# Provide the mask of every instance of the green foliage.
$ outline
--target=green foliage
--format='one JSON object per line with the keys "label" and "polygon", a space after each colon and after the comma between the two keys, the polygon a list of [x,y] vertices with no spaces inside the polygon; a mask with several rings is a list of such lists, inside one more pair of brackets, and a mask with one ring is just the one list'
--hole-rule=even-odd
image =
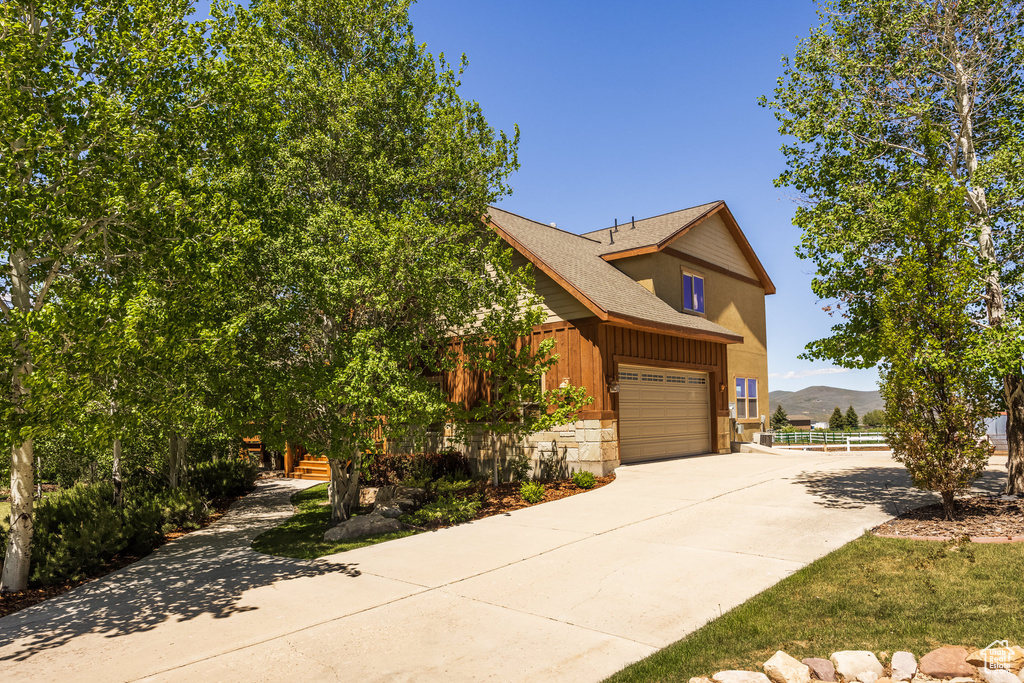
{"label": "green foliage", "polygon": [[592,489],[596,484],[596,476],[591,472],[583,470],[579,470],[573,473],[572,480],[575,485],[583,489]]}
{"label": "green foliage", "polygon": [[258,466],[247,459],[234,458],[201,462],[192,467],[188,475],[189,485],[194,488],[207,499],[228,498],[244,495],[253,489],[258,475]]}
{"label": "green foliage", "polygon": [[160,518],[160,532],[166,534],[178,529],[189,531],[200,528],[209,516],[210,510],[208,500],[203,494],[190,487],[181,487],[174,489],[167,489],[160,491],[153,496],[152,500],[159,510]]}
{"label": "green foliage", "polygon": [[466,497],[479,496],[483,487],[486,483],[486,479],[472,478],[465,478],[449,475],[429,483],[428,494],[437,499],[449,497]]}
{"label": "green foliage", "polygon": [[790,424],[787,413],[781,404],[780,404],[771,416],[770,423],[772,430],[780,430],[790,426]]}
{"label": "green foliage", "polygon": [[984,432],[984,418],[993,413],[993,390],[986,363],[987,349],[975,347],[977,336],[966,333],[972,326],[970,310],[976,285],[977,269],[971,248],[961,242],[947,224],[955,213],[948,204],[957,198],[929,189],[923,189],[906,198],[904,231],[897,236],[906,255],[899,268],[886,275],[886,289],[879,294],[880,337],[888,356],[882,367],[882,396],[885,402],[888,441],[895,459],[905,465],[916,486],[941,493],[947,516],[952,514],[953,495],[967,489],[980,474],[988,459],[987,449],[978,442]]}
{"label": "green foliage", "polygon": [[844,416],[844,428],[850,430],[857,430],[860,426],[860,419],[852,405],[850,405]]}
{"label": "green foliage", "polygon": [[328,506],[327,483],[311,487],[292,496],[291,501],[298,512],[280,525],[265,532],[255,539],[252,546],[255,551],[274,555],[306,559],[311,559],[412,535],[419,532],[415,530],[407,530],[338,542],[323,541],[324,534],[331,526],[331,512]]}
{"label": "green foliage", "polygon": [[845,418],[837,405],[834,410],[829,419],[829,429],[835,431],[842,431],[846,426]]}
{"label": "green foliage", "polygon": [[519,450],[508,458],[507,465],[511,482],[520,482],[527,478],[531,469],[531,461],[529,455],[523,451]]}
{"label": "green foliage", "polygon": [[524,481],[520,487],[520,493],[523,499],[530,504],[534,504],[540,502],[543,498],[545,490],[544,485],[538,482]]}
{"label": "green foliage", "polygon": [[449,494],[442,496],[435,501],[427,504],[412,513],[404,515],[400,518],[403,522],[421,527],[440,526],[463,523],[474,518],[481,508],[482,503],[478,496],[470,497],[463,497]]}
{"label": "green foliage", "polygon": [[866,413],[863,418],[864,426],[874,428],[884,427],[886,424],[886,419],[884,411],[880,410],[871,410]]}

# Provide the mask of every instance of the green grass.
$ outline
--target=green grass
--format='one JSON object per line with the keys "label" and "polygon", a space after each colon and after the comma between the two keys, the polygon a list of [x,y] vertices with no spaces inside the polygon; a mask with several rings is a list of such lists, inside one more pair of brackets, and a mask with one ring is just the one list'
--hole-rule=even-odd
{"label": "green grass", "polygon": [[5,530],[9,529],[10,521],[10,511],[11,505],[9,501],[0,501],[0,524]]}
{"label": "green grass", "polygon": [[295,515],[282,524],[261,534],[252,544],[252,549],[266,554],[304,559],[311,559],[412,535],[418,532],[410,530],[377,535],[343,542],[324,542],[323,535],[330,527],[330,507],[324,504],[328,501],[327,484],[323,483],[297,493],[290,500],[299,509]]}
{"label": "green grass", "polygon": [[886,539],[866,535],[801,570],[677,642],[614,675],[608,681],[686,681],[693,676],[709,676],[721,670],[736,669],[762,671],[762,664],[778,649],[798,658],[813,656],[826,657],[837,650],[869,650],[877,653],[907,650],[919,657],[944,643],[981,648],[998,639],[1008,639],[1013,644],[1022,644],[1024,633],[1024,544],[957,544]]}

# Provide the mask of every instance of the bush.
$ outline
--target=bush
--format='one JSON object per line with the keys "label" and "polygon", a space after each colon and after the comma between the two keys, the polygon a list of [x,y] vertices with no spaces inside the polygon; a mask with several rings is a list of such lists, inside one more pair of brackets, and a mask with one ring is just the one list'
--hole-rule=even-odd
{"label": "bush", "polygon": [[537,482],[528,482],[523,482],[520,488],[520,493],[523,499],[530,504],[534,504],[539,502],[542,500],[545,490],[544,485]]}
{"label": "bush", "polygon": [[189,474],[189,484],[202,496],[209,500],[221,498],[229,498],[242,495],[252,490],[258,475],[258,466],[248,459],[222,459],[203,462],[193,466]]}
{"label": "bush", "polygon": [[35,508],[30,581],[43,585],[69,580],[75,580],[100,567],[115,555],[132,545],[133,525],[125,525],[117,508],[113,503],[113,486],[107,483],[90,486],[78,485],[45,498]]}
{"label": "bush", "polygon": [[179,528],[190,530],[199,528],[209,515],[208,505],[202,494],[192,488],[162,489],[147,484],[126,489],[124,505],[120,510],[113,502],[113,485],[107,482],[92,485],[80,484],[49,496],[37,504],[35,511],[31,583],[36,586],[78,580],[101,568],[119,553],[126,552],[138,555],[150,552],[163,535]]}
{"label": "bush", "polygon": [[380,486],[419,483],[425,482],[409,480],[433,480],[445,477],[470,478],[471,472],[467,456],[457,451],[452,450],[435,453],[400,454],[392,453],[366,454],[363,473],[365,485]]}
{"label": "bush", "polygon": [[580,488],[585,489],[592,489],[596,484],[596,477],[592,472],[580,470],[574,473],[572,479],[573,483]]}
{"label": "bush", "polygon": [[479,511],[482,503],[479,497],[462,497],[450,495],[446,495],[435,502],[425,505],[416,512],[401,516],[401,521],[417,526],[435,526],[461,523],[473,519]]}
{"label": "bush", "polygon": [[469,479],[452,476],[446,476],[431,483],[429,487],[429,493],[433,498],[438,499],[449,497],[465,497],[481,493],[482,489],[486,482],[486,479]]}
{"label": "bush", "polygon": [[187,531],[198,529],[209,516],[209,506],[206,498],[194,488],[188,487],[182,487],[177,489],[168,489],[160,492],[154,497],[153,501],[158,509],[160,517],[160,530],[164,535],[180,528]]}

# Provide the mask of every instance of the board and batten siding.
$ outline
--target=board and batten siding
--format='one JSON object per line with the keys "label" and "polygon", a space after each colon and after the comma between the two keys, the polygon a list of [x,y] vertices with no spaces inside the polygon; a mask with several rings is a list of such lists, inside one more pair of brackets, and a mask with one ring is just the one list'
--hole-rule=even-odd
{"label": "board and batten siding", "polygon": [[669,244],[669,248],[697,256],[704,260],[746,277],[757,279],[757,275],[754,271],[720,216],[713,215]]}
{"label": "board and batten siding", "polygon": [[[720,387],[728,378],[726,345],[621,327],[590,318],[544,324],[535,328],[529,340],[535,351],[542,339],[555,338],[553,353],[559,357],[545,377],[545,386],[551,390],[566,380],[573,385],[585,388],[593,401],[580,414],[580,419],[616,419],[618,411],[618,395],[609,392],[608,379],[617,377],[618,363],[697,370],[709,373],[711,420],[715,420],[727,411],[727,400]],[[483,373],[466,371],[460,368],[446,375],[445,385],[452,399],[467,405],[474,405],[489,398],[489,383]],[[712,424],[712,450],[717,450],[717,426]]]}

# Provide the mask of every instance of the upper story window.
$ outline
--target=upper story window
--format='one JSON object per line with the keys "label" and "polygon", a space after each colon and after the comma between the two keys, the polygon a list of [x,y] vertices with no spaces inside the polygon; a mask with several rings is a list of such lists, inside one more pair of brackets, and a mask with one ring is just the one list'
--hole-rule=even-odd
{"label": "upper story window", "polygon": [[705,313],[704,286],[704,278],[698,275],[683,272],[683,310],[698,313]]}
{"label": "upper story window", "polygon": [[758,419],[758,409],[757,380],[752,378],[743,378],[737,377],[735,381],[736,383],[736,419]]}

